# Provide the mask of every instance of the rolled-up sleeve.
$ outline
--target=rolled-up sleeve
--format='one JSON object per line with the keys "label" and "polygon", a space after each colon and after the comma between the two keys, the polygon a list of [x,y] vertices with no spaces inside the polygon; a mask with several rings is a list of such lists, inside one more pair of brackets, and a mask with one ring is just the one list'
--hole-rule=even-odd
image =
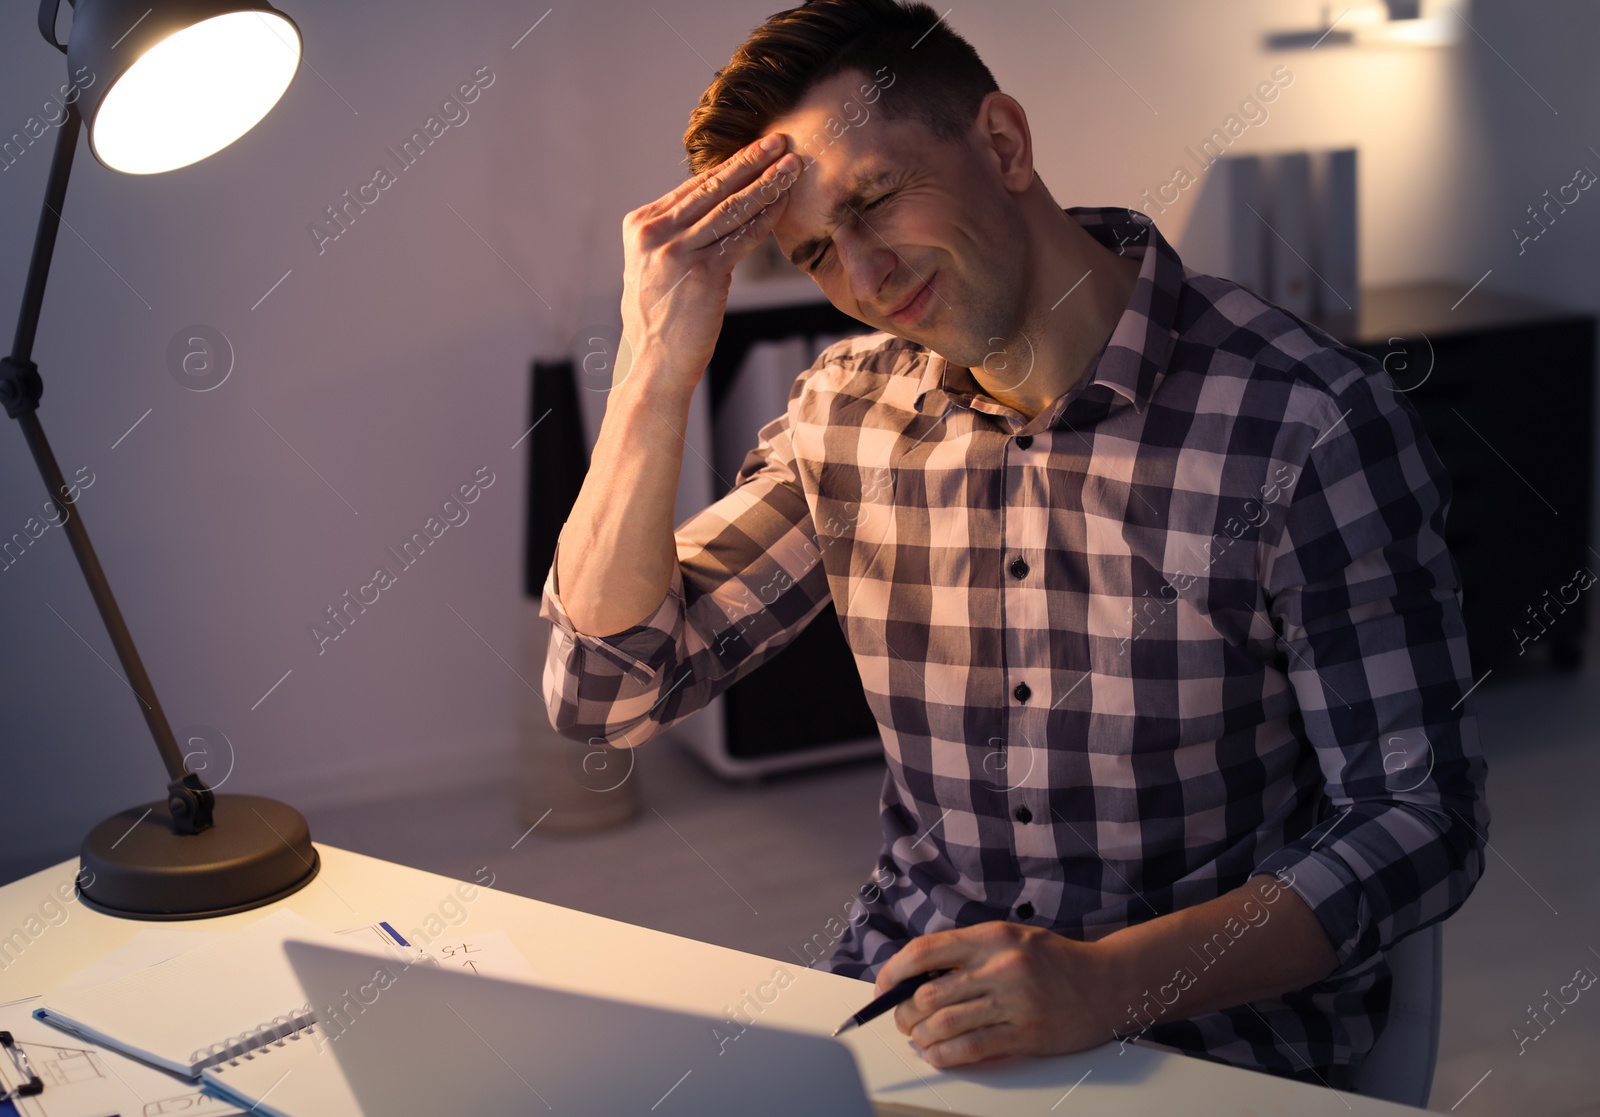
{"label": "rolled-up sleeve", "polygon": [[1484,795],[1487,770],[1468,696],[1473,684],[1463,620],[1458,572],[1442,538],[1451,485],[1413,410],[1377,376],[1363,376],[1328,402],[1317,442],[1305,453],[1279,538],[1264,547],[1262,574],[1266,600],[1308,741],[1314,747],[1328,803],[1320,821],[1258,864],[1257,873],[1279,873],[1314,911],[1338,955],[1335,976],[1357,969],[1407,935],[1459,909],[1482,874],[1490,814]]}
{"label": "rolled-up sleeve", "polygon": [[789,426],[807,377],[803,373],[791,389],[788,410],[759,430],[757,446],[747,454],[728,494],[681,524],[674,533],[677,557],[666,596],[651,616],[624,631],[601,637],[577,632],[561,603],[555,561],[546,577],[540,614],[552,622],[543,678],[543,694],[553,727],[568,739],[631,747],[699,710],[729,686],[780,652],[831,600],[807,501],[796,471]]}

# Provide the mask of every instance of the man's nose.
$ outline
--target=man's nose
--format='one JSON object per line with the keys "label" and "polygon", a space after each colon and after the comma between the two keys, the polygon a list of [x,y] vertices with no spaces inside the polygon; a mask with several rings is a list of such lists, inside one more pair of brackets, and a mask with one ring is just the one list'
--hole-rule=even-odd
{"label": "man's nose", "polygon": [[848,277],[851,295],[858,305],[868,305],[880,310],[893,309],[880,305],[887,282],[900,263],[899,257],[881,238],[869,230],[851,230],[847,232],[841,228],[835,232],[835,250],[839,253],[840,263]]}

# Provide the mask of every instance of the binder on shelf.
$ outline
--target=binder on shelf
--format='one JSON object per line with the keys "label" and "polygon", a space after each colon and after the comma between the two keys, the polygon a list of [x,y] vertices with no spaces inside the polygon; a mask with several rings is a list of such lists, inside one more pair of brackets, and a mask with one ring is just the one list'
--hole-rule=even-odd
{"label": "binder on shelf", "polygon": [[1179,253],[1185,264],[1201,272],[1227,278],[1265,298],[1270,298],[1266,281],[1267,217],[1261,182],[1261,160],[1255,155],[1226,155],[1215,161],[1203,182],[1191,216],[1181,238]]}
{"label": "binder on shelf", "polygon": [[1230,155],[1217,159],[1203,184],[1177,249],[1185,265],[1196,271],[1229,279],[1297,316],[1322,320],[1352,318],[1358,309],[1358,272],[1357,151],[1353,148],[1322,151],[1296,151],[1265,155]]}
{"label": "binder on shelf", "polygon": [[1309,152],[1287,152],[1262,158],[1264,194],[1270,200],[1271,224],[1267,240],[1268,300],[1301,317],[1311,317],[1316,311],[1319,281],[1315,276],[1310,256],[1315,254],[1316,239],[1311,193],[1311,160]]}
{"label": "binder on shelf", "polygon": [[805,337],[794,336],[786,339],[756,342],[751,346],[743,365],[723,396],[715,418],[713,462],[717,475],[717,497],[735,484],[738,471],[749,452],[757,446],[759,432],[765,425],[786,413],[790,388],[800,372],[808,367],[813,357]]}
{"label": "binder on shelf", "polygon": [[552,361],[535,361],[532,368],[530,429],[539,428],[529,440],[524,591],[528,598],[539,598],[555,553],[557,540],[579,492],[590,465],[573,360],[564,359]]}
{"label": "binder on shelf", "polygon": [[1353,317],[1359,311],[1358,242],[1357,149],[1350,148],[1311,153],[1311,187],[1313,222],[1317,237],[1315,249],[1316,265],[1325,283],[1320,283],[1318,311],[1323,318]]}
{"label": "binder on shelf", "polygon": [[[718,774],[729,779],[744,779],[881,754],[882,745],[849,648],[831,603],[773,660],[758,668],[668,732]],[[701,462],[686,454],[678,522],[724,495],[764,425],[785,412],[792,383],[828,346],[849,336],[872,331],[820,299],[810,279],[805,293],[730,306],[715,352],[696,394],[686,441]],[[684,488],[703,485],[688,506],[683,506]],[[818,691],[836,696],[834,701],[818,704],[810,696]],[[794,678],[806,678],[808,688],[795,688]]]}

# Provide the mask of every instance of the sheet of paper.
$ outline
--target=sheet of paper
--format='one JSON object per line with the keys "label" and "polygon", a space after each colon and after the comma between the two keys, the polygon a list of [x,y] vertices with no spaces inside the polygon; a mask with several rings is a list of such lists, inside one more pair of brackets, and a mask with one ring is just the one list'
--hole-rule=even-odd
{"label": "sheet of paper", "polygon": [[[55,991],[71,991],[105,983],[130,973],[157,965],[219,938],[224,932],[187,930],[160,927],[141,930],[125,944],[70,975],[55,987]],[[387,948],[395,957],[404,960],[421,952],[400,947],[386,931],[386,924],[378,923],[343,929],[338,934],[369,946],[376,944]]]}
{"label": "sheet of paper", "polygon": [[341,937],[349,939],[355,948],[380,946],[393,958],[402,965],[431,964],[430,956],[424,951],[407,943],[388,922],[379,922],[346,929],[337,932]]}
{"label": "sheet of paper", "polygon": [[[12,1103],[21,1117],[166,1117],[180,1114],[184,1117],[231,1117],[245,1112],[221,1099],[202,1093],[198,1084],[106,1050],[33,1019],[30,1012],[42,1002],[42,997],[33,997],[0,1005],[0,1030],[9,1031],[46,1087],[40,1095],[13,1099]],[[0,1078],[8,1089],[21,1085],[23,1080],[9,1058],[0,1058]]]}
{"label": "sheet of paper", "polygon": [[[98,1046],[32,1018],[32,1012],[44,999],[36,996],[0,1005],[0,1029],[10,1031],[47,1087],[42,1095],[13,1102],[21,1117],[231,1117],[246,1112],[202,1090],[198,1084]],[[338,935],[368,947],[381,945],[400,962],[430,964],[511,980],[538,980],[535,970],[503,931],[486,931],[431,943],[427,951],[399,944],[392,930],[380,922],[341,930]],[[118,948],[71,975],[57,989],[81,990],[156,966],[218,939],[223,933],[147,927]],[[10,1088],[22,1082],[9,1060],[0,1059],[0,1081]]]}
{"label": "sheet of paper", "polygon": [[523,955],[503,931],[485,931],[429,943],[428,951],[444,969],[458,969],[493,977],[514,980],[538,980],[538,975]]}
{"label": "sheet of paper", "polygon": [[183,930],[168,928],[148,928],[138,932],[128,942],[67,977],[55,988],[65,991],[81,989],[116,979],[128,973],[158,965],[190,950],[216,940],[222,933]]}
{"label": "sheet of paper", "polygon": [[334,943],[340,939],[289,908],[281,908],[179,956],[101,984],[73,991],[47,990],[38,1017],[75,1034],[179,1074],[195,1076],[207,1060],[218,1058],[237,1043],[259,1042],[266,1034],[277,1034],[310,1012],[281,944],[291,937]]}

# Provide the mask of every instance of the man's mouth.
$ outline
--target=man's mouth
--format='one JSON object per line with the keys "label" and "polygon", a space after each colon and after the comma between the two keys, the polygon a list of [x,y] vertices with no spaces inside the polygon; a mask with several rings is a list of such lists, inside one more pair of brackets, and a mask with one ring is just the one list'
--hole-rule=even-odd
{"label": "man's mouth", "polygon": [[934,293],[932,284],[934,276],[930,275],[927,281],[920,284],[899,307],[885,315],[888,319],[900,325],[911,325],[920,319],[933,299]]}

